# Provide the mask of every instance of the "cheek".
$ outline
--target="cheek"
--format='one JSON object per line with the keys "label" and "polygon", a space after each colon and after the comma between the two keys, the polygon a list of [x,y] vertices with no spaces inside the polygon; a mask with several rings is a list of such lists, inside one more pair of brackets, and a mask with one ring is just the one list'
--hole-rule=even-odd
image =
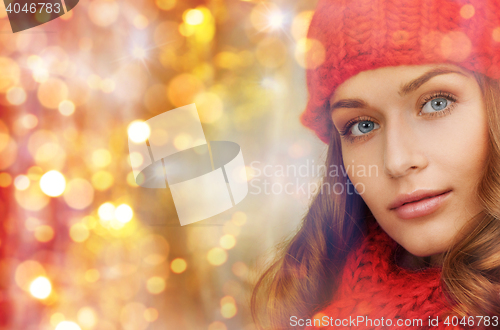
{"label": "cheek", "polygon": [[427,145],[427,154],[430,165],[438,168],[442,176],[454,181],[449,183],[454,183],[462,185],[466,183],[471,185],[477,183],[487,162],[489,150],[489,129],[486,117],[485,111],[478,106],[471,109],[479,109],[475,112],[470,109],[463,109],[464,115],[451,117],[449,121],[429,132],[420,136],[421,141]]}
{"label": "cheek", "polygon": [[347,151],[343,152],[344,166],[345,171],[350,180],[367,205],[370,209],[377,205],[382,205],[382,198],[384,195],[384,185],[383,178],[384,172],[381,154],[382,150],[378,150],[380,147],[372,143],[368,148],[358,147],[342,148]]}

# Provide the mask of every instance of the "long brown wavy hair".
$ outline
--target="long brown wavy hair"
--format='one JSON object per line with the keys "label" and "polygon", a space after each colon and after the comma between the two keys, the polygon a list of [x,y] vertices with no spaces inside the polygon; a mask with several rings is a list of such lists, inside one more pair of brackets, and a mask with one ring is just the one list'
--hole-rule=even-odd
{"label": "long brown wavy hair", "polygon": [[[348,194],[346,189],[341,195],[319,189],[311,202],[309,209],[296,233],[278,245],[276,257],[257,281],[251,297],[251,309],[254,320],[259,329],[287,329],[291,315],[303,318],[309,318],[322,309],[330,302],[336,290],[346,257],[355,244],[366,232],[368,223],[375,220],[359,194]],[[479,74],[473,73],[481,88],[488,117],[490,150],[489,158],[478,189],[478,194],[483,205],[484,211],[480,218],[470,222],[462,229],[466,234],[465,238],[455,242],[444,255],[442,278],[443,287],[449,300],[453,302],[453,312],[461,316],[472,315],[500,315],[500,86],[499,82]],[[321,183],[321,187],[336,187],[339,183],[344,187],[350,183],[345,176],[329,175],[328,170],[335,166],[339,167],[343,165],[340,137],[337,131],[333,128],[326,161],[326,166]]]}

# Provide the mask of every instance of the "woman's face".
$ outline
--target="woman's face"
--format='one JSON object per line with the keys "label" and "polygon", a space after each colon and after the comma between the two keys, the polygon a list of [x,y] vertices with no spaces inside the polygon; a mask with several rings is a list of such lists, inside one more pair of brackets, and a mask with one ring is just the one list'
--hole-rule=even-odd
{"label": "woman's face", "polygon": [[411,254],[418,256],[428,256],[444,252],[461,229],[471,218],[483,210],[476,192],[477,187],[488,158],[488,125],[486,112],[480,88],[474,76],[457,66],[444,65],[427,65],[388,67],[362,72],[341,84],[330,100],[334,125],[341,135],[343,161],[350,179],[382,228]]}

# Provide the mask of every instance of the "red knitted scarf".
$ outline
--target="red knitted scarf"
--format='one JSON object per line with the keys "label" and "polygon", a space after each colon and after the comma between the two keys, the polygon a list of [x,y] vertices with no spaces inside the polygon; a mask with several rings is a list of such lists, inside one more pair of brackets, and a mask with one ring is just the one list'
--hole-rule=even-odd
{"label": "red knitted scarf", "polygon": [[[445,313],[450,311],[451,306],[445,298],[440,285],[441,268],[431,268],[415,271],[403,269],[396,264],[394,254],[397,243],[386,234],[377,224],[369,230],[371,231],[348,256],[343,272],[340,286],[331,304],[321,312],[315,315],[315,319],[322,319],[322,323],[317,322],[316,327],[307,327],[306,329],[451,329],[455,327],[445,325],[446,318]],[[429,319],[435,320],[439,317],[438,327],[429,325]],[[409,325],[408,320],[421,319],[422,323]],[[362,322],[354,323],[353,318]],[[389,326],[387,322],[391,322],[393,326]]]}

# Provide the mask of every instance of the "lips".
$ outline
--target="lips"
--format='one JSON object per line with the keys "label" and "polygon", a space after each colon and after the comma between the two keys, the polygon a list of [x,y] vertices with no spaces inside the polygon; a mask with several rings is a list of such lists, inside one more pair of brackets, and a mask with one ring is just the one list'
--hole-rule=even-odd
{"label": "lips", "polygon": [[397,199],[390,205],[389,210],[395,212],[397,216],[403,219],[410,219],[420,217],[431,214],[440,208],[451,192],[451,190],[431,191],[426,191],[420,190],[412,193],[399,195]]}
{"label": "lips", "polygon": [[435,191],[427,191],[419,190],[409,194],[403,194],[399,195],[397,199],[389,206],[389,209],[392,210],[397,208],[406,204],[415,202],[434,197],[445,194],[446,193],[452,191],[448,189],[447,190]]}

